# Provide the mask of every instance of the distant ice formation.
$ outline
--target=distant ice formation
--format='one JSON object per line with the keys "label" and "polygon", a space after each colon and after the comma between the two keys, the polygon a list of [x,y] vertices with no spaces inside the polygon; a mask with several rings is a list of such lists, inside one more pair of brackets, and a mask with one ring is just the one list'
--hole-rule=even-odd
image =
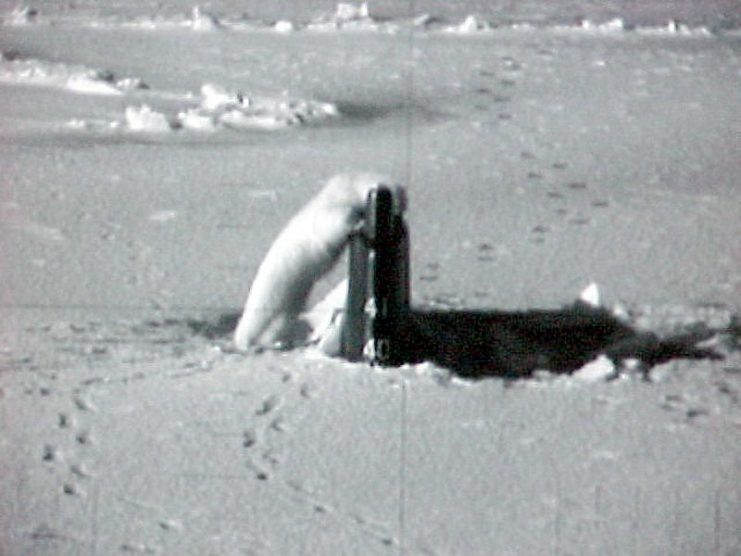
{"label": "distant ice formation", "polygon": [[218,28],[221,26],[216,16],[213,15],[207,12],[202,11],[199,6],[195,6],[192,10],[190,25],[193,30],[200,31],[210,31]]}
{"label": "distant ice formation", "polygon": [[468,15],[463,22],[457,25],[445,27],[444,31],[449,33],[464,34],[470,34],[479,33],[483,31],[488,31],[492,29],[492,27],[489,22],[481,19],[473,15]]}
{"label": "distant ice formation", "polygon": [[83,94],[112,95],[121,95],[128,91],[147,88],[141,80],[134,78],[117,79],[113,73],[109,71],[89,68],[85,66],[53,62],[31,58],[22,58],[14,54],[0,52],[0,81],[9,83],[57,88]]}
{"label": "distant ice formation", "polygon": [[367,2],[357,6],[347,3],[338,3],[334,14],[317,18],[306,27],[312,30],[329,31],[345,29],[346,30],[378,30],[383,27],[371,16]]}
{"label": "distant ice formation", "polygon": [[171,131],[172,126],[164,114],[153,110],[148,105],[143,105],[139,107],[127,107],[125,111],[125,120],[127,129],[136,132],[148,132],[159,133]]}
{"label": "distant ice formation", "polygon": [[206,83],[201,88],[201,99],[200,106],[179,112],[177,118],[182,126],[187,129],[210,131],[219,128],[276,130],[298,125],[313,123],[339,116],[339,112],[335,104],[307,100],[264,97],[252,97],[239,91],[231,90],[213,83]]}
{"label": "distant ice formation", "polygon": [[4,20],[6,25],[19,26],[35,23],[39,14],[37,9],[27,6],[19,6],[14,9],[11,12]]}
{"label": "distant ice formation", "polygon": [[[3,55],[0,59],[0,82],[56,87],[73,93],[126,96],[140,101],[126,107],[122,117],[107,121],[79,118],[69,121],[67,127],[74,130],[106,132],[117,130],[139,133],[159,133],[182,130],[198,132],[213,132],[221,129],[274,131],[318,123],[341,116],[337,106],[331,103],[280,96],[253,96],[212,83],[202,85],[199,95],[151,90],[137,78],[116,80],[111,73],[82,67],[48,63],[35,60],[18,61],[12,56]],[[167,99],[168,111],[157,107],[162,99]],[[172,99],[179,99],[182,107],[172,109]]]}
{"label": "distant ice formation", "polygon": [[474,36],[498,30],[531,31],[537,29],[589,35],[615,35],[630,32],[648,35],[688,37],[708,36],[713,34],[708,28],[686,25],[675,19],[668,19],[665,25],[636,25],[619,16],[603,21],[586,18],[578,19],[571,24],[565,24],[554,21],[510,21],[500,18],[493,22],[480,15],[468,13],[460,23],[453,23],[429,13],[423,13],[396,20],[380,20],[372,16],[368,2],[358,4],[339,2],[333,12],[318,17],[309,22],[296,21],[283,16],[271,21],[251,19],[243,15],[215,15],[196,5],[188,13],[167,16],[157,15],[142,15],[128,18],[114,15],[107,17],[76,15],[52,16],[42,15],[33,7],[19,6],[2,17],[3,25],[16,26],[53,22],[57,18],[64,22],[97,28],[121,27],[140,30],[157,31],[172,29],[189,29],[199,32],[219,31],[236,32],[266,30],[282,33],[301,31],[335,32],[356,31],[395,33],[405,27],[418,32],[455,34],[463,37]]}

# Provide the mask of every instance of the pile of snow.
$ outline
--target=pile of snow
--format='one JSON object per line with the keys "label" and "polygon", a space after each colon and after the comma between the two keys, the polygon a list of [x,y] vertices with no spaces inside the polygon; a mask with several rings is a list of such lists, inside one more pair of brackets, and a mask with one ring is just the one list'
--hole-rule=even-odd
{"label": "pile of snow", "polygon": [[601,306],[601,298],[598,285],[596,283],[592,282],[581,292],[578,299],[582,302],[592,307],[596,308]]}
{"label": "pile of snow", "polygon": [[443,30],[449,33],[462,34],[464,35],[469,34],[473,34],[492,30],[492,27],[488,21],[478,18],[474,15],[469,15],[463,22],[457,25],[447,27]]}
{"label": "pile of snow", "polygon": [[147,88],[138,78],[125,78],[118,81],[114,74],[107,70],[100,70],[78,65],[70,65],[62,63],[57,63],[36,59],[21,59],[14,55],[0,52],[0,82],[58,88],[82,94],[115,95],[120,95],[128,91]]}
{"label": "pile of snow", "polygon": [[627,25],[622,18],[614,18],[602,23],[596,23],[588,19],[581,20],[574,26],[555,26],[554,29],[558,31],[577,32],[584,32],[590,34],[596,34],[605,35],[614,34],[618,35],[629,31],[647,35],[676,36],[688,37],[695,36],[707,36],[712,34],[707,28],[703,27],[692,28],[675,20],[671,20],[664,26],[652,27]]}
{"label": "pile of snow", "polygon": [[254,129],[273,130],[322,121],[340,115],[335,104],[312,101],[279,98],[251,97],[239,91],[233,91],[211,82],[201,86],[201,101],[199,106],[182,111],[177,116],[179,123],[186,129],[211,131],[223,126],[235,129]]}
{"label": "pile of snow", "polygon": [[148,105],[143,105],[140,107],[127,107],[125,111],[125,122],[128,130],[136,132],[152,132],[156,133],[169,132],[173,127],[164,114],[153,110]]}
{"label": "pile of snow", "polygon": [[10,14],[3,18],[3,22],[5,25],[16,26],[21,26],[35,23],[39,14],[37,9],[26,6],[19,6],[12,10]]}
{"label": "pile of snow", "polygon": [[585,365],[580,369],[575,372],[572,376],[575,380],[588,383],[603,382],[609,379],[616,377],[618,372],[615,363],[608,357],[604,355],[600,355],[595,359]]}
{"label": "pile of snow", "polygon": [[346,29],[357,30],[378,30],[382,27],[370,14],[367,3],[363,3],[359,6],[347,3],[338,3],[334,14],[327,16],[323,16],[316,19],[308,25],[309,29],[322,31]]}
{"label": "pile of snow", "polygon": [[640,27],[636,29],[638,33],[653,35],[672,36],[693,37],[708,36],[712,35],[711,31],[705,27],[696,27],[692,28],[687,25],[678,22],[674,20],[670,20],[664,27]]}
{"label": "pile of snow", "polygon": [[594,32],[605,32],[609,33],[614,32],[623,32],[626,28],[625,23],[622,18],[616,18],[600,24],[596,24],[587,19],[582,20],[580,23],[579,28],[585,31]]}
{"label": "pile of snow", "polygon": [[199,6],[194,6],[188,14],[182,14],[165,16],[161,15],[143,15],[132,18],[116,16],[104,19],[97,17],[81,23],[92,28],[112,28],[121,27],[129,29],[145,30],[150,31],[177,29],[190,29],[196,31],[209,31],[233,28],[237,28],[242,17],[236,22],[223,20],[212,13],[205,11]]}
{"label": "pile of snow", "polygon": [[210,31],[218,28],[221,26],[217,17],[209,13],[202,11],[198,5],[192,9],[190,26],[193,30],[200,31]]}
{"label": "pile of snow", "polygon": [[88,122],[84,126],[77,122],[73,127],[85,129],[95,128],[102,129],[125,129],[131,132],[160,133],[184,129],[192,131],[211,132],[226,128],[240,130],[279,130],[302,125],[315,123],[339,116],[339,112],[335,104],[299,99],[260,97],[251,97],[239,91],[229,89],[215,83],[206,83],[201,88],[200,103],[169,114],[154,109],[148,105],[130,106],[126,108],[123,121],[115,121],[103,126]]}
{"label": "pile of snow", "polygon": [[296,27],[291,21],[287,20],[278,20],[273,26],[274,30],[281,33],[289,33],[294,31]]}
{"label": "pile of snow", "polygon": [[369,11],[367,3],[364,3],[357,7],[351,4],[345,3],[339,3],[336,8],[335,19],[339,21],[351,21],[369,19],[370,17]]}

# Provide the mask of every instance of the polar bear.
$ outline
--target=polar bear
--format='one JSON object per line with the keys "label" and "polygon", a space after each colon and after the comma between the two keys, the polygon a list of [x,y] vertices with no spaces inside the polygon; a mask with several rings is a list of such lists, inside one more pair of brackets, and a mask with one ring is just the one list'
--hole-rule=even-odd
{"label": "polar bear", "polygon": [[312,288],[316,281],[329,271],[340,256],[352,232],[363,220],[368,193],[379,185],[392,183],[382,176],[369,173],[347,173],[332,177],[320,192],[303,207],[288,223],[274,241],[259,268],[252,284],[240,319],[234,334],[234,344],[237,349],[245,350],[251,347],[271,347],[291,344],[293,334]]}

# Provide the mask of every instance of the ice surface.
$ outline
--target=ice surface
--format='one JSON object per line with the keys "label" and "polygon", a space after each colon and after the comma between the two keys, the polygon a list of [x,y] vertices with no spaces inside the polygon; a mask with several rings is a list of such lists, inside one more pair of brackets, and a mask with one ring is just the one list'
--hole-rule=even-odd
{"label": "ice surface", "polygon": [[[336,2],[297,3],[216,0],[194,13],[192,1],[115,2],[36,0],[19,9],[16,2],[2,3],[0,106],[0,421],[0,552],[61,555],[135,553],[184,554],[736,554],[741,551],[738,431],[741,426],[739,156],[740,71],[738,2],[442,2],[372,1],[356,22],[313,33],[310,23],[337,17]],[[624,320],[666,338],[680,333],[725,355],[725,360],[675,358],[652,367],[630,357],[620,365],[599,356],[571,377],[544,372],[522,380],[468,380],[429,362],[387,370],[346,363],[303,351],[235,354],[228,341],[248,285],[274,236],[329,176],[357,168],[374,168],[408,186],[414,303],[448,310],[537,309],[567,305],[593,279],[607,308],[619,302]],[[221,117],[264,118],[270,127],[295,115],[323,125],[289,125],[277,133],[227,129]],[[473,14],[492,28],[484,33],[446,34]],[[318,298],[343,277],[342,265],[317,291]]]}

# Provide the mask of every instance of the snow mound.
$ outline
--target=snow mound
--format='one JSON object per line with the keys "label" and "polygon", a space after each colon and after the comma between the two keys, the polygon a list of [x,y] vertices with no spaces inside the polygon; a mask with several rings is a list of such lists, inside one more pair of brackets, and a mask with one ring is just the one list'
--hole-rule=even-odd
{"label": "snow mound", "polygon": [[295,31],[296,27],[291,21],[287,20],[278,20],[273,26],[274,30],[280,33],[290,33]]}
{"label": "snow mound", "polygon": [[664,27],[640,27],[636,29],[637,32],[646,35],[671,36],[694,37],[699,37],[710,36],[713,34],[707,27],[692,27],[678,22],[674,20],[670,20]]}
{"label": "snow mound", "polygon": [[107,70],[92,69],[84,66],[50,62],[33,58],[25,59],[20,58],[13,54],[0,53],[0,82],[56,88],[82,94],[111,95],[120,95],[132,90],[148,88],[138,78],[128,78],[117,80],[113,73]]}
{"label": "snow mound", "polygon": [[228,109],[240,107],[248,108],[251,100],[239,91],[232,91],[219,85],[210,83],[207,83],[201,86],[201,108],[206,111],[212,112],[221,109]]}
{"label": "snow mound", "polygon": [[235,20],[223,19],[210,12],[204,10],[199,6],[194,6],[189,14],[167,15],[141,15],[134,18],[117,15],[106,18],[97,17],[81,22],[84,25],[95,28],[121,28],[148,31],[156,31],[182,29],[204,32],[231,29],[238,29],[242,27],[244,22],[242,16]]}
{"label": "snow mound", "polygon": [[215,119],[212,114],[196,108],[192,108],[179,112],[177,115],[177,119],[180,126],[185,129],[197,131],[205,131],[209,132],[216,131],[218,127]]}
{"label": "snow mound", "polygon": [[592,282],[580,293],[579,298],[580,301],[590,306],[595,308],[600,307],[601,303],[601,299],[598,285],[596,283]]}
{"label": "snow mound", "polygon": [[283,129],[288,127],[319,122],[340,115],[337,107],[333,104],[307,100],[263,97],[251,97],[239,91],[233,91],[211,82],[201,86],[201,106],[181,111],[176,118],[184,128],[202,131],[212,131],[220,127],[249,130],[253,129],[272,130]]}
{"label": "snow mound", "polygon": [[10,12],[7,16],[3,18],[3,24],[11,26],[22,26],[35,23],[39,14],[37,9],[27,6],[18,6]]}
{"label": "snow mound", "polygon": [[595,359],[588,363],[578,370],[572,375],[575,380],[589,383],[598,382],[602,382],[614,377],[617,375],[617,369],[613,361],[605,355],[600,355]]}
{"label": "snow mound", "polygon": [[212,14],[205,12],[203,12],[199,6],[195,6],[192,10],[191,19],[189,23],[192,29],[198,31],[210,31],[222,27],[217,17]]}
{"label": "snow mound", "polygon": [[457,25],[449,26],[444,29],[445,32],[450,33],[466,35],[489,31],[493,28],[488,21],[480,19],[474,15],[468,15],[463,22]]}
{"label": "snow mound", "polygon": [[169,132],[173,127],[164,114],[153,110],[148,105],[143,105],[139,107],[127,107],[125,113],[125,122],[128,130],[136,132],[145,132],[158,133]]}
{"label": "snow mound", "polygon": [[[166,112],[145,104],[127,107],[122,118],[103,122],[95,120],[75,119],[67,123],[67,127],[72,129],[103,132],[119,130],[141,133],[162,133],[182,130],[198,132],[213,132],[223,129],[248,131],[253,130],[275,131],[298,126],[315,124],[339,116],[339,111],[334,104],[286,97],[255,97],[211,83],[206,83],[201,88],[200,98],[195,95],[187,96],[189,103],[195,97],[200,103],[195,106],[189,105]],[[75,86],[92,93],[94,86],[82,81]]]}
{"label": "snow mound", "polygon": [[308,29],[323,31],[346,30],[365,30],[376,31],[383,28],[392,29],[386,26],[382,25],[371,16],[367,3],[363,3],[359,6],[347,3],[338,3],[335,13],[328,16],[322,16],[316,19],[308,25]]}
{"label": "snow mound", "polygon": [[357,7],[351,4],[345,3],[339,3],[336,8],[335,19],[342,21],[349,21],[365,19],[369,19],[370,17],[369,11],[367,3],[364,3]]}
{"label": "snow mound", "polygon": [[596,23],[588,19],[579,20],[576,25],[557,25],[552,28],[560,32],[578,32],[603,36],[604,35],[613,35],[618,36],[628,32],[632,32],[644,35],[666,36],[697,37],[712,36],[711,31],[705,27],[691,27],[673,20],[668,21],[665,26],[637,26],[628,24],[621,18],[615,18],[601,23]]}
{"label": "snow mound", "polygon": [[604,23],[596,24],[587,19],[581,20],[579,27],[581,30],[591,32],[604,32],[608,33],[617,32],[623,32],[626,28],[624,20],[621,18],[615,18]]}

